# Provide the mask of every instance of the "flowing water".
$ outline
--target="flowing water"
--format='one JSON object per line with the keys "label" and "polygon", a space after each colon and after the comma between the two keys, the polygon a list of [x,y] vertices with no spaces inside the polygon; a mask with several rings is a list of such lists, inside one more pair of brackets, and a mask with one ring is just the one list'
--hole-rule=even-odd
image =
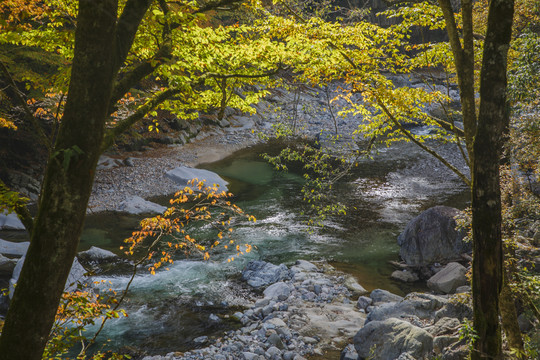
{"label": "flowing water", "polygon": [[[337,268],[353,275],[367,289],[382,288],[402,294],[412,290],[422,290],[421,285],[408,286],[392,281],[389,276],[393,270],[387,261],[398,260],[397,236],[409,220],[428,207],[441,204],[464,208],[468,198],[468,190],[457,180],[440,181],[441,177],[430,178],[430,171],[404,171],[413,164],[426,162],[426,156],[412,145],[400,144],[382,152],[373,160],[365,160],[354,171],[353,175],[337,187],[339,199],[349,206],[347,216],[328,221],[324,230],[313,230],[305,226],[300,191],[303,179],[299,174],[275,172],[258,154],[265,152],[275,152],[277,148],[267,145],[243,150],[219,162],[200,166],[218,173],[229,182],[229,190],[236,195],[234,202],[247,212],[258,219],[256,223],[241,223],[236,226],[235,235],[239,243],[249,243],[255,247],[253,252],[230,263],[226,261],[231,254],[222,251],[212,255],[210,262],[177,258],[169,271],[161,270],[154,276],[142,269],[134,280],[125,305],[129,317],[109,321],[102,335],[102,339],[110,339],[107,348],[128,348],[143,349],[152,354],[164,354],[171,351],[184,351],[194,346],[193,339],[199,336],[217,336],[225,330],[238,325],[228,322],[226,314],[233,313],[248,295],[237,282],[240,271],[247,261],[255,259],[290,264],[299,259],[328,261]],[[140,217],[113,213],[88,215],[81,241],[81,251],[95,245],[121,254],[119,247],[137,226]],[[129,278],[126,271],[98,277],[109,282],[107,286],[117,290],[124,288]],[[192,235],[202,239],[210,233],[203,227]],[[167,197],[152,200],[166,204]]]}
{"label": "flowing water", "polygon": [[[237,224],[235,233],[239,243],[248,243],[256,247],[253,252],[230,263],[225,260],[231,255],[220,251],[208,261],[177,259],[168,271],[160,271],[154,276],[141,271],[133,283],[127,303],[128,318],[110,321],[102,337],[110,339],[112,348],[131,346],[145,349],[150,353],[163,353],[188,349],[193,346],[192,340],[200,335],[219,336],[220,332],[233,326],[223,315],[234,311],[234,305],[242,303],[243,294],[235,279],[247,261],[254,259],[291,264],[297,259],[326,260],[339,269],[355,276],[366,289],[382,288],[402,294],[412,290],[422,290],[422,285],[408,286],[392,281],[389,276],[393,270],[387,261],[399,259],[396,237],[410,219],[428,207],[441,204],[464,208],[469,194],[459,181],[450,180],[443,184],[421,174],[399,172],[413,161],[422,161],[423,155],[411,145],[403,144],[381,153],[376,161],[366,160],[357,168],[351,178],[338,186],[339,198],[349,206],[347,216],[328,221],[325,230],[314,230],[306,227],[301,211],[301,195],[302,177],[298,174],[276,172],[258,155],[263,152],[273,152],[275,148],[263,146],[243,150],[222,161],[202,166],[219,174],[229,182],[229,190],[236,195],[235,203],[258,219],[256,223]],[[99,214],[88,217],[81,244],[82,250],[92,245],[118,251],[120,240],[130,235],[138,221],[138,217],[116,214]],[[126,275],[103,276],[116,289],[123,289],[128,279]],[[203,227],[196,235],[202,239],[206,234]],[[153,200],[166,204],[166,197]]]}

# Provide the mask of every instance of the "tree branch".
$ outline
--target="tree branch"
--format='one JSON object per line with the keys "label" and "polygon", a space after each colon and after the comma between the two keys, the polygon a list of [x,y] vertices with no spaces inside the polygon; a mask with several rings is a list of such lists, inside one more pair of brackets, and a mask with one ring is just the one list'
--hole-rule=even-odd
{"label": "tree branch", "polygon": [[157,106],[165,101],[171,97],[177,94],[182,90],[179,89],[168,89],[158,94],[149,100],[143,105],[138,108],[134,113],[121,121],[113,128],[107,131],[104,137],[101,147],[101,152],[105,151],[109,147],[114,143],[114,139],[129,128],[138,121],[142,119],[146,114],[152,110]]}
{"label": "tree branch", "polygon": [[450,163],[434,150],[417,140],[409,131],[404,128],[401,124],[393,115],[380,99],[377,95],[375,95],[377,102],[381,108],[399,130],[408,138],[414,143],[421,148],[436,158],[448,168],[456,174],[463,181],[470,187],[472,182],[461,172],[455,166]]}
{"label": "tree branch", "polygon": [[131,48],[141,21],[149,8],[153,0],[128,0],[123,11],[118,20],[116,28],[116,55],[115,53],[116,68],[115,73],[119,70],[127,57],[128,53]]}
{"label": "tree branch", "polygon": [[147,76],[153,73],[155,69],[161,65],[164,62],[170,59],[171,49],[168,44],[163,44],[154,57],[144,61],[122,75],[120,80],[116,82],[111,95],[111,99],[109,107],[109,114],[114,112],[114,108],[116,104],[130,89]]}
{"label": "tree branch", "polygon": [[455,133],[456,137],[464,137],[465,134],[463,129],[456,127],[454,124],[434,116],[427,114],[429,118],[436,122],[440,127],[450,132],[451,132]]}
{"label": "tree branch", "polygon": [[474,156],[472,147],[474,136],[476,132],[476,108],[474,94],[474,50],[472,20],[472,4],[470,0],[466,0],[462,1],[462,11],[464,39],[464,46],[462,47],[459,36],[459,33],[450,0],[439,0],[439,5],[441,8],[445,19],[446,27],[449,38],[450,44],[454,57],[454,61],[457,71],[464,126],[466,146],[470,157]]}

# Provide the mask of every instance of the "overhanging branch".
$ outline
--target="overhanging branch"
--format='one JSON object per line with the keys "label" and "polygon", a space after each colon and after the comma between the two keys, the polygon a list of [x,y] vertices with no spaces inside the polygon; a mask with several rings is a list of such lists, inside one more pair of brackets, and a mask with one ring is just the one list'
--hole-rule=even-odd
{"label": "overhanging branch", "polygon": [[470,187],[472,182],[461,172],[455,166],[450,163],[445,159],[441,155],[431,148],[425,145],[419,141],[406,129],[405,129],[384,104],[380,98],[376,95],[375,95],[377,103],[388,117],[394,124],[405,136],[422,149],[436,158],[448,168],[456,174],[463,181]]}

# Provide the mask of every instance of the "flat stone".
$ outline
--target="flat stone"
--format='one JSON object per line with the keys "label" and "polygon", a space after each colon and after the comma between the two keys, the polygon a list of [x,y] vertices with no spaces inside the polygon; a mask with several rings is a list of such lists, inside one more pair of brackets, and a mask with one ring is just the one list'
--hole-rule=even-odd
{"label": "flat stone", "polygon": [[4,210],[0,215],[0,230],[26,230],[26,229],[23,224],[15,213],[6,214],[8,212]]}
{"label": "flat stone", "polygon": [[277,328],[283,327],[287,327],[286,323],[281,319],[277,318],[272,318],[267,321],[267,323],[269,323],[273,325]]}
{"label": "flat stone", "polygon": [[117,255],[110,251],[99,248],[97,247],[93,246],[88,250],[77,253],[79,258],[88,261],[100,262],[110,260],[117,259],[118,257]]}
{"label": "flat stone", "polygon": [[26,253],[30,244],[30,242],[11,242],[4,240],[0,239],[0,254],[15,256],[24,256]]}
{"label": "flat stone", "polygon": [[293,267],[294,270],[298,270],[306,272],[316,272],[318,269],[316,265],[308,261],[304,260],[297,260],[294,266]]}
{"label": "flat stone", "polygon": [[187,184],[193,179],[198,179],[198,181],[205,180],[205,186],[213,186],[214,184],[219,186],[219,191],[227,191],[228,182],[223,179],[217,174],[213,172],[208,170],[192,168],[185,166],[181,166],[166,172],[166,176],[168,177],[177,183],[182,187],[190,187],[193,191],[198,191],[197,184],[191,185]]}
{"label": "flat stone", "polygon": [[119,212],[123,212],[136,215],[143,214],[150,214],[163,213],[167,208],[167,207],[148,201],[138,196],[134,196],[127,198],[118,205],[117,209]]}
{"label": "flat stone", "polygon": [[459,287],[467,284],[467,280],[466,275],[467,269],[459,263],[452,262],[454,263],[450,263],[430,278],[427,282],[428,287],[433,291],[447,294],[452,293]]}
{"label": "flat stone", "polygon": [[419,278],[417,274],[411,271],[403,270],[396,270],[391,274],[391,278],[392,278],[399,281],[406,282],[406,283],[419,281]]}
{"label": "flat stone", "polygon": [[265,289],[263,293],[265,298],[267,298],[276,299],[281,301],[285,300],[290,296],[291,292],[291,290],[289,286],[283,282],[278,282],[271,285]]}
{"label": "flat stone", "polygon": [[403,300],[403,297],[394,294],[389,292],[389,291],[381,289],[376,289],[371,292],[370,297],[373,301],[375,303],[393,302],[397,302]]}

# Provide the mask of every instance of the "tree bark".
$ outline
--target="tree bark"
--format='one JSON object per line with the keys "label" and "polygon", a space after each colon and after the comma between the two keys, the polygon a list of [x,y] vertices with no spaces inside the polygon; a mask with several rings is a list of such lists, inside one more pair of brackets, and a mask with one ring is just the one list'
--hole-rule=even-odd
{"label": "tree bark", "polygon": [[507,67],[507,54],[511,36],[514,2],[510,0],[492,0],[489,9],[487,32],[485,41],[480,82],[480,103],[476,134],[473,146],[473,155],[472,219],[473,241],[473,302],[474,324],[478,337],[471,355],[472,359],[500,359],[502,355],[502,346],[499,319],[499,298],[503,277],[502,226],[499,163],[502,154],[503,134],[509,117],[506,97],[507,83],[506,75]]}
{"label": "tree bark", "polygon": [[503,330],[504,330],[509,348],[515,352],[516,358],[523,359],[524,351],[524,345],[519,326],[514,296],[508,282],[508,273],[505,271],[503,286],[501,290],[500,301],[500,311]]}
{"label": "tree bark", "polygon": [[77,27],[75,35],[75,49],[68,98],[56,143],[48,163],[39,201],[38,213],[34,223],[30,247],[8,312],[0,341],[0,360],[40,360],[56,315],[57,307],[76,253],[94,177],[94,172],[99,156],[117,59],[114,59],[116,42],[115,33],[118,5],[117,0],[80,0]]}

